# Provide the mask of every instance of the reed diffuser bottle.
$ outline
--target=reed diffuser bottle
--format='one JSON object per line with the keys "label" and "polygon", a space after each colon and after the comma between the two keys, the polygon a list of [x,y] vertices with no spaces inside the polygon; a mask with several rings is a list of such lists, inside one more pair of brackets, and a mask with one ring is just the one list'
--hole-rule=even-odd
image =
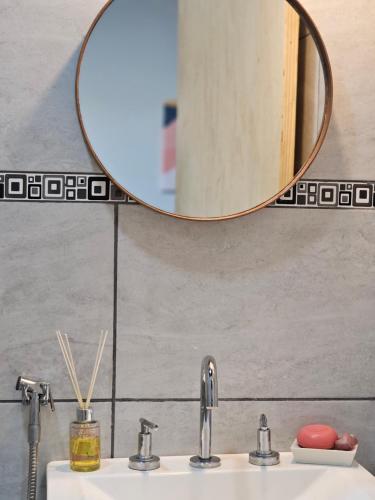
{"label": "reed diffuser bottle", "polygon": [[78,404],[76,420],[70,423],[70,465],[72,470],[80,472],[89,472],[94,471],[100,468],[100,423],[93,418],[93,411],[90,405],[97,376],[108,332],[101,332],[99,343],[90,383],[86,400],[83,399],[78,381],[73,357],[68,337],[65,333],[64,338],[58,330],[57,337],[67,368],[72,385],[77,398]]}
{"label": "reed diffuser bottle", "polygon": [[72,470],[80,472],[90,472],[100,469],[100,424],[93,419],[93,413],[92,408],[82,409],[77,407],[77,420],[70,423],[70,466]]}

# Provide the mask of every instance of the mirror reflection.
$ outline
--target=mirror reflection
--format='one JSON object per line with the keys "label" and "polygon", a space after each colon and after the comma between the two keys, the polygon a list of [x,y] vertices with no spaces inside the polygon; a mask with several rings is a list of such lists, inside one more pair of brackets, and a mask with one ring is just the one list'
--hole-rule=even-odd
{"label": "mirror reflection", "polygon": [[198,218],[220,218],[246,211],[269,200],[288,185],[310,157],[317,141],[322,125],[325,107],[325,77],[318,50],[308,25],[286,0],[114,0],[106,6],[89,36],[80,61],[77,94],[81,124],[91,151],[111,178],[132,197],[159,210],[182,216]]}

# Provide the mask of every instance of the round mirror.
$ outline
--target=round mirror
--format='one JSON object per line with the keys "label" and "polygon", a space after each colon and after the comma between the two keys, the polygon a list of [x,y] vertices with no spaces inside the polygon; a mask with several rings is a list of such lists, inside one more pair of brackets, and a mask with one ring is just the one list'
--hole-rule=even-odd
{"label": "round mirror", "polygon": [[213,220],[237,217],[266,206],[286,192],[304,173],[316,157],[326,134],[332,110],[332,80],[329,61],[323,42],[313,22],[296,0],[113,0],[106,4],[93,23],[84,41],[77,69],[76,92],[78,114],[85,139],[92,154],[113,182],[135,200],[158,211],[181,218]]}

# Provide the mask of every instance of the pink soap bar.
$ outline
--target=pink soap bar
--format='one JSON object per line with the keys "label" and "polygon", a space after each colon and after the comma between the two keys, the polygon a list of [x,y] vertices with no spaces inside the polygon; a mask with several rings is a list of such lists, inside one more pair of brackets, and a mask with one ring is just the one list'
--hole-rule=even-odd
{"label": "pink soap bar", "polygon": [[330,449],[334,448],[336,440],[338,439],[338,435],[335,429],[329,426],[325,425],[317,424],[312,425],[308,425],[300,429],[297,436],[298,445],[304,448],[323,449]]}

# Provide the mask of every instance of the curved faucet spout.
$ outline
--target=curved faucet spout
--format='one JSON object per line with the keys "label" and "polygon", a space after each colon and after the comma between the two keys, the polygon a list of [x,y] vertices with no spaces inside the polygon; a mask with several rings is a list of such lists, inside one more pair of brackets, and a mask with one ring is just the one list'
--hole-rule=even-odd
{"label": "curved faucet spout", "polygon": [[218,389],[217,368],[215,358],[209,355],[202,360],[201,371],[201,407],[206,409],[210,409],[218,407]]}

